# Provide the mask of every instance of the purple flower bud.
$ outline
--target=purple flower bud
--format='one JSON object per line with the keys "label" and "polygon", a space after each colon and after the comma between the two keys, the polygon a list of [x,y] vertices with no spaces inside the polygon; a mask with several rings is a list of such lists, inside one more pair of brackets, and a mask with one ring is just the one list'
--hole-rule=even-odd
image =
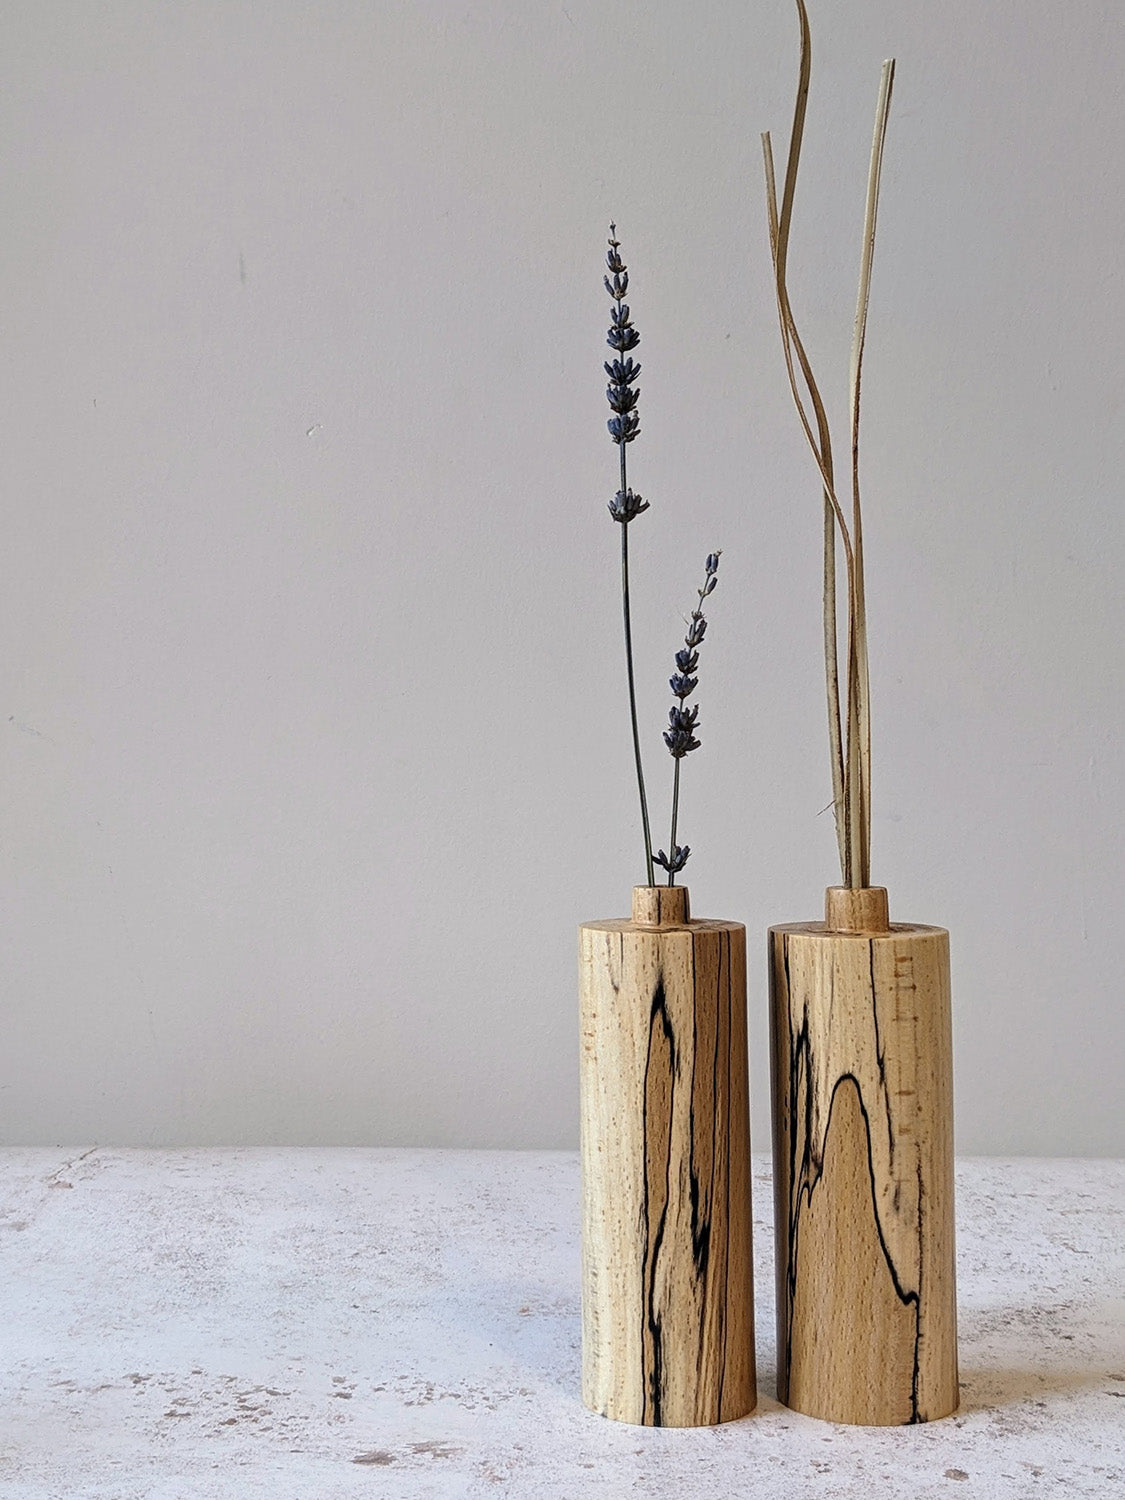
{"label": "purple flower bud", "polygon": [[626,524],[649,508],[649,503],[643,499],[640,494],[629,489],[618,491],[608,506],[610,513],[614,520]]}
{"label": "purple flower bud", "polygon": [[690,846],[681,846],[675,845],[670,858],[662,849],[654,857],[654,862],[672,874],[679,873],[685,866],[690,856]]}

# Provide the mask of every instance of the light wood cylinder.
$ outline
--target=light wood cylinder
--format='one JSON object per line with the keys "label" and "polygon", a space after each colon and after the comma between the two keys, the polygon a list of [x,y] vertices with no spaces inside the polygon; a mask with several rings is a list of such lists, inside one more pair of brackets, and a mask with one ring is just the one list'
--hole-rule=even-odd
{"label": "light wood cylinder", "polygon": [[681,887],[637,887],[631,919],[587,923],[580,927],[583,1399],[590,1409],[620,1421],[657,1426],[709,1425],[744,1416],[756,1406],[752,1280],[752,1231],[745,981],[745,928],[738,923],[689,919],[688,891]]}
{"label": "light wood cylinder", "polygon": [[948,934],[943,928],[888,923],[885,890],[828,890],[825,922],[771,928],[771,1015],[779,1399],[798,1411],[834,1422],[873,1425],[909,1424],[947,1416],[958,1407],[955,1280],[951,1021]]}

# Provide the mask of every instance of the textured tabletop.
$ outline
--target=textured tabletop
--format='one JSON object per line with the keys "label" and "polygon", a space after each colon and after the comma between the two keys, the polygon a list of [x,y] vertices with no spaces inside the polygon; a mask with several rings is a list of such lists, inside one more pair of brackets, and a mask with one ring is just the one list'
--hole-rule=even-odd
{"label": "textured tabletop", "polygon": [[534,1500],[628,1497],[862,1498],[1125,1496],[1125,1162],[965,1159],[957,1168],[962,1409],[954,1418],[911,1429],[847,1429],[800,1417],[773,1400],[773,1302],[768,1159],[755,1159],[760,1406],[755,1416],[712,1430],[651,1430],[612,1424],[579,1404],[578,1162],[574,1154],[280,1148],[275,1150],[0,1152],[0,1496],[164,1500],[267,1496],[275,1500],[519,1496]]}

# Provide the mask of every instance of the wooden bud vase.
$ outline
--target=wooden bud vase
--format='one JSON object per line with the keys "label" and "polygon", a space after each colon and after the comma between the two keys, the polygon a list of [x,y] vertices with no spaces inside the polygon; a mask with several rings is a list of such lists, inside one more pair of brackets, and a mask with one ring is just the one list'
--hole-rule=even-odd
{"label": "wooden bud vase", "polygon": [[684,887],[636,887],[631,919],[587,923],[580,927],[583,1400],[594,1411],[619,1421],[656,1426],[710,1425],[745,1416],[756,1404],[752,1287],[752,1231],[745,981],[745,927],[735,922],[689,920],[689,895]]}
{"label": "wooden bud vase", "polygon": [[889,924],[885,889],[828,889],[825,922],[771,928],[771,1011],[779,1399],[800,1412],[842,1424],[891,1425],[926,1421],[952,1414],[958,1404],[955,1283],[951,1028],[948,933],[939,927]]}

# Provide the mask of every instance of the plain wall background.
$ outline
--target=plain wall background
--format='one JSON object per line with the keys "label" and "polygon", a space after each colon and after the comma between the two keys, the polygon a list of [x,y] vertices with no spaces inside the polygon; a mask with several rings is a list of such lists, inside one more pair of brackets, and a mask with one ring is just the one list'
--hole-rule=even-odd
{"label": "plain wall background", "polygon": [[[630,477],[653,507],[632,529],[639,681],[651,795],[662,842],[672,766],[660,742],[671,660],[709,548],[725,549],[699,686],[704,748],[686,764],[682,820],[695,911],[748,922],[755,1141],[768,1145],[764,931],[771,921],[815,918],[835,871],[819,648],[820,493],[785,385],[768,268],[758,132],[787,142],[798,52],[790,3],[297,0],[6,0],[0,18],[0,158],[3,424],[0,1141],[43,1144],[318,1143],[574,1146],[577,1133],[575,924],[624,911],[642,870],[624,694],[613,495],[616,453],[605,434],[603,249],[611,216],[623,237],[645,374]],[[898,56],[866,364],[864,475],[875,738],[873,868],[898,918],[947,924],[953,937],[958,1148],[965,1152],[1122,1153],[1122,638],[1125,30],[1112,3],[813,0],[814,85],[791,263],[792,297],[838,424],[843,421],[867,155],[881,58]]]}

